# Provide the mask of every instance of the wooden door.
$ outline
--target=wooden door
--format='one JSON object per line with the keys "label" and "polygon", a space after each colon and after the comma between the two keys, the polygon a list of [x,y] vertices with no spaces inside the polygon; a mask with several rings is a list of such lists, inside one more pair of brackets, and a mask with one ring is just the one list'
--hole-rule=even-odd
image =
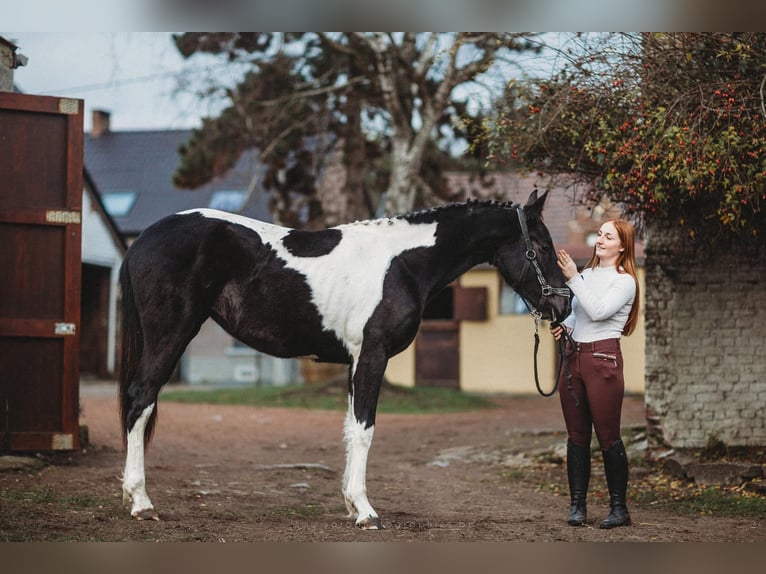
{"label": "wooden door", "polygon": [[487,290],[483,287],[463,287],[455,282],[434,297],[425,309],[422,322],[416,338],[415,349],[415,386],[453,388],[460,389],[460,321],[487,321]]}
{"label": "wooden door", "polygon": [[459,323],[454,316],[454,297],[456,285],[452,284],[439,293],[428,303],[423,315],[423,320],[415,340],[415,386],[427,387],[460,388],[459,368]]}
{"label": "wooden door", "polygon": [[80,342],[80,370],[81,376],[87,376],[105,378],[109,375],[107,363],[108,348],[109,304],[111,268],[94,265],[82,264],[81,287],[80,326],[79,332]]}
{"label": "wooden door", "polygon": [[459,322],[455,320],[423,320],[416,339],[416,356],[415,360],[416,368],[415,385],[421,387],[460,388],[459,364]]}
{"label": "wooden door", "polygon": [[61,450],[78,448],[79,411],[79,336],[83,130],[83,104],[81,100],[7,93],[0,94],[0,450]]}

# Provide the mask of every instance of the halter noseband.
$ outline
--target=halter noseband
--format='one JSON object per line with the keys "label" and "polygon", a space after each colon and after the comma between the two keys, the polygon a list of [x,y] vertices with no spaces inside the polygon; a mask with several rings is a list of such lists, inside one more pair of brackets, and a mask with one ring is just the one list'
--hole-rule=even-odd
{"label": "halter noseband", "polygon": [[[526,274],[530,264],[532,265],[536,273],[541,289],[541,298],[533,310],[530,309],[531,314],[538,320],[542,317],[542,309],[547,299],[554,295],[570,297],[570,293],[568,288],[555,288],[549,285],[544,276],[541,268],[537,260],[537,254],[531,243],[528,231],[526,220],[524,216],[524,206],[518,206],[517,210],[522,236],[526,248],[524,265],[516,283],[511,287],[518,292],[517,288]],[[525,303],[529,306],[525,298]]]}

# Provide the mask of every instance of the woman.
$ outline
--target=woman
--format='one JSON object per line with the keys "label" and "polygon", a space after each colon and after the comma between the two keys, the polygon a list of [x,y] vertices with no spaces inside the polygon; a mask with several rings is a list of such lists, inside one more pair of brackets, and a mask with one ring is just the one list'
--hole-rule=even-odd
{"label": "woman", "polygon": [[575,526],[585,524],[587,519],[586,497],[590,476],[590,446],[593,428],[602,451],[610,500],[610,515],[600,524],[601,528],[613,528],[632,524],[626,504],[628,469],[626,452],[620,437],[620,421],[624,390],[623,363],[620,348],[620,336],[632,334],[638,319],[638,285],[635,268],[635,230],[629,222],[617,219],[605,222],[600,228],[592,256],[580,274],[569,254],[563,250],[558,250],[558,263],[574,296],[572,313],[559,325],[552,325],[551,331],[556,340],[560,340],[564,327],[572,336],[560,387],[559,395],[568,433],[567,464],[571,503],[568,524]]}

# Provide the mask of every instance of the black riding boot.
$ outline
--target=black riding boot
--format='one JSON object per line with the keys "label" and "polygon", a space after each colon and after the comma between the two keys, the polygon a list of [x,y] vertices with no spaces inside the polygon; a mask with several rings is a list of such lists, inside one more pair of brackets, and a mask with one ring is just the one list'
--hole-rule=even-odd
{"label": "black riding boot", "polygon": [[631,519],[626,506],[626,499],[628,479],[628,463],[624,443],[619,439],[608,450],[602,451],[608,488],[610,496],[610,514],[599,526],[604,529],[610,529],[615,527],[631,525]]}
{"label": "black riding boot", "polygon": [[590,447],[586,447],[578,446],[568,439],[567,446],[567,469],[571,503],[569,515],[567,521],[570,526],[579,526],[585,524],[587,520],[587,514],[586,497],[588,489],[591,468]]}

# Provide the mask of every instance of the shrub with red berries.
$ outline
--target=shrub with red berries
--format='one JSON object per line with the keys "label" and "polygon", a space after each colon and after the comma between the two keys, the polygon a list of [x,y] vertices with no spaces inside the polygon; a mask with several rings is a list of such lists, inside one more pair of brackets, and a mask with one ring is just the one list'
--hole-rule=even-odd
{"label": "shrub with red berries", "polygon": [[648,33],[575,37],[568,49],[568,64],[549,79],[528,84],[524,91],[516,85],[501,104],[491,139],[493,156],[511,159],[531,169],[551,174],[564,174],[587,187],[586,199],[595,203],[605,197],[645,220],[656,218],[682,226],[688,239],[705,241],[723,237],[761,244],[766,236],[766,76],[766,35],[758,33]]}

